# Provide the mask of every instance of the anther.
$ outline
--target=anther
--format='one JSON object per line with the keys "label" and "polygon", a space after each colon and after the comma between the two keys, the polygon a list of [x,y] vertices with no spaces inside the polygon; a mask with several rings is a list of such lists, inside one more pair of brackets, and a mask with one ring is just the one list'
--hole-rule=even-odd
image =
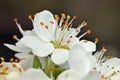
{"label": "anther", "polygon": [[39,24],[43,26],[45,24],[43,22],[39,22],[41,23]]}
{"label": "anther", "polygon": [[2,57],[0,57],[1,61],[1,63],[5,62],[5,59]]}
{"label": "anther", "polygon": [[13,39],[17,40],[18,42],[19,40],[19,38],[18,40],[17,35],[13,35]]}
{"label": "anther", "polygon": [[17,59],[15,59],[15,62],[18,63],[20,61]]}
{"label": "anther", "polygon": [[66,17],[64,13],[61,14],[61,15],[64,20]]}
{"label": "anther", "polygon": [[87,34],[91,34],[91,30],[88,30],[80,36],[79,39],[81,38]]}
{"label": "anther", "polygon": [[91,30],[87,30],[87,33],[90,34],[91,34]]}
{"label": "anther", "polygon": [[52,67],[51,65],[50,70],[52,73],[55,69],[55,67],[53,66]]}
{"label": "anther", "polygon": [[98,43],[99,41],[99,39],[97,38],[95,38],[95,43]]}
{"label": "anther", "polygon": [[10,62],[14,62],[14,58],[10,58]]}
{"label": "anther", "polygon": [[78,28],[77,30],[76,28],[76,32],[79,32]]}
{"label": "anther", "polygon": [[17,65],[13,63],[12,66],[14,68],[18,67],[17,66]]}
{"label": "anther", "polygon": [[48,26],[45,26],[46,29],[48,29]]}
{"label": "anther", "polygon": [[14,22],[18,22],[16,21],[19,19],[15,18],[13,20]]}
{"label": "anther", "polygon": [[59,20],[60,19],[58,15],[56,13],[55,18],[58,22]]}
{"label": "anther", "polygon": [[52,21],[49,22],[52,24],[54,24],[54,22]]}
{"label": "anther", "polygon": [[83,21],[82,25],[85,26],[87,26],[87,22],[85,21]]}
{"label": "anther", "polygon": [[67,40],[67,44],[71,43],[70,42],[70,40]]}
{"label": "anther", "polygon": [[28,19],[32,19],[32,15],[30,15],[29,14]]}
{"label": "anther", "polygon": [[105,53],[107,50],[104,46],[101,51],[101,52]]}
{"label": "anther", "polygon": [[78,17],[74,16],[72,17],[75,19]]}

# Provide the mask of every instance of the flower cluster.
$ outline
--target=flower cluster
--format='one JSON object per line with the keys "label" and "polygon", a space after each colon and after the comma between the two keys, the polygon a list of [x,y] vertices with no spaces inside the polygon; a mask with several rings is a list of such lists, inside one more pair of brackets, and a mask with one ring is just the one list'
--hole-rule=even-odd
{"label": "flower cluster", "polygon": [[50,12],[51,11],[45,10],[35,14],[34,18],[34,20],[32,15],[28,16],[28,18],[32,21],[33,25],[33,29],[31,30],[23,30],[21,26],[18,22],[17,18],[14,19],[15,22],[18,27],[18,28],[22,35],[22,38],[20,39],[15,35],[12,37],[18,41],[15,45],[5,43],[4,45],[10,49],[15,51],[18,52],[14,55],[20,60],[15,62],[12,58],[11,62],[6,62],[5,63],[4,58],[1,57],[0,72],[0,80],[120,80],[120,59],[116,57],[107,56],[104,56],[104,54],[107,50],[104,46],[100,51],[96,51],[96,45],[98,41],[97,37],[94,42],[86,40],[81,40],[82,37],[86,35],[91,33],[91,30],[88,30],[80,36],[78,35],[83,27],[87,25],[85,21],[81,23],[82,24],[77,27],[72,27],[74,19],[76,19],[76,16],[70,17],[69,15],[61,14],[61,19],[58,15],[54,15]]}

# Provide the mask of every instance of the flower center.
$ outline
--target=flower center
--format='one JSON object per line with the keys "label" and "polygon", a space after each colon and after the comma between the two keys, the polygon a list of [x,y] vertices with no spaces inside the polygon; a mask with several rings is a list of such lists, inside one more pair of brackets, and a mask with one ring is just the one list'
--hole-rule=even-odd
{"label": "flower center", "polygon": [[51,41],[51,42],[54,46],[54,48],[57,48],[55,49],[60,48],[61,48],[69,50],[69,48],[67,44],[65,45],[62,44],[62,42]]}

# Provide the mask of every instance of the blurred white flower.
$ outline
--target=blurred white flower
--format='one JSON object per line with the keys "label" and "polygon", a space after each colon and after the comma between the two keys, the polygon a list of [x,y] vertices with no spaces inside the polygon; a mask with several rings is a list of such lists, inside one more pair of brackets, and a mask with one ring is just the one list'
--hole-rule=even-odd
{"label": "blurred white flower", "polygon": [[0,80],[20,80],[20,77],[23,72],[23,68],[18,64],[16,63],[2,62],[0,65]]}

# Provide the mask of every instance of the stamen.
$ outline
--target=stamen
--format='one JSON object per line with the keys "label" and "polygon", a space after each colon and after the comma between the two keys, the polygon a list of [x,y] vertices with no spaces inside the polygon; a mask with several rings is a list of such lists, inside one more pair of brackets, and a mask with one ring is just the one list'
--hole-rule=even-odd
{"label": "stamen", "polygon": [[52,73],[55,69],[55,67],[53,65],[51,68],[50,66],[50,70]]}
{"label": "stamen", "polygon": [[12,66],[14,68],[18,67],[17,66],[17,65],[13,63]]}
{"label": "stamen", "polygon": [[91,34],[91,30],[87,30],[87,34]]}
{"label": "stamen", "polygon": [[16,21],[19,19],[15,18],[13,20],[14,22],[18,22]]}
{"label": "stamen", "polygon": [[101,52],[105,53],[107,50],[104,46],[101,51]]}
{"label": "stamen", "polygon": [[0,57],[1,61],[1,63],[5,62],[5,59],[2,57]]}
{"label": "stamen", "polygon": [[99,39],[97,38],[95,38],[95,43],[98,43],[99,41]]}
{"label": "stamen", "polygon": [[49,22],[52,24],[54,24],[54,22],[52,21]]}
{"label": "stamen", "polygon": [[91,30],[88,30],[80,36],[79,39],[81,38],[87,34],[91,34]]}
{"label": "stamen", "polygon": [[68,27],[73,21],[73,20],[77,18],[78,17],[74,16],[73,17],[69,23],[68,22]]}
{"label": "stamen", "polygon": [[14,58],[10,58],[10,62],[14,62]]}
{"label": "stamen", "polygon": [[13,39],[17,40],[18,42],[19,40],[19,38],[18,40],[17,35],[13,35]]}
{"label": "stamen", "polygon": [[[67,20],[66,18],[65,24],[67,25],[70,18],[70,15],[67,15]],[[69,26],[69,25],[68,24],[68,26]]]}
{"label": "stamen", "polygon": [[18,63],[20,61],[17,59],[15,59],[15,62]]}
{"label": "stamen", "polygon": [[0,68],[4,67],[2,66],[4,65],[0,64]]}
{"label": "stamen", "polygon": [[24,35],[24,31],[22,30],[21,26],[18,22],[18,20],[19,19],[15,18],[13,19],[19,29],[19,31],[20,31],[22,35]]}
{"label": "stamen", "polygon": [[48,29],[48,26],[45,26],[46,29]]}
{"label": "stamen", "polygon": [[30,15],[29,14],[28,19],[31,19],[33,17]]}
{"label": "stamen", "polygon": [[70,42],[70,40],[67,40],[67,44],[71,43]]}
{"label": "stamen", "polygon": [[40,22],[40,25],[43,26],[45,24],[42,22]]}
{"label": "stamen", "polygon": [[83,21],[81,25],[78,25],[78,28],[83,28],[81,27],[87,26],[87,22],[85,21]]}
{"label": "stamen", "polygon": [[23,69],[19,68],[19,72],[22,72],[22,70]]}
{"label": "stamen", "polygon": [[29,15],[28,18],[29,19],[33,22],[32,15]]}
{"label": "stamen", "polygon": [[64,13],[61,14],[61,15],[64,20],[66,17]]}
{"label": "stamen", "polygon": [[64,23],[64,20],[66,17],[64,13],[62,13],[61,16],[62,16],[60,21],[59,25],[61,28],[63,21]]}
{"label": "stamen", "polygon": [[0,75],[4,75],[6,73],[4,72],[0,72]]}
{"label": "stamen", "polygon": [[55,18],[58,22],[60,19],[58,15],[56,13]]}

